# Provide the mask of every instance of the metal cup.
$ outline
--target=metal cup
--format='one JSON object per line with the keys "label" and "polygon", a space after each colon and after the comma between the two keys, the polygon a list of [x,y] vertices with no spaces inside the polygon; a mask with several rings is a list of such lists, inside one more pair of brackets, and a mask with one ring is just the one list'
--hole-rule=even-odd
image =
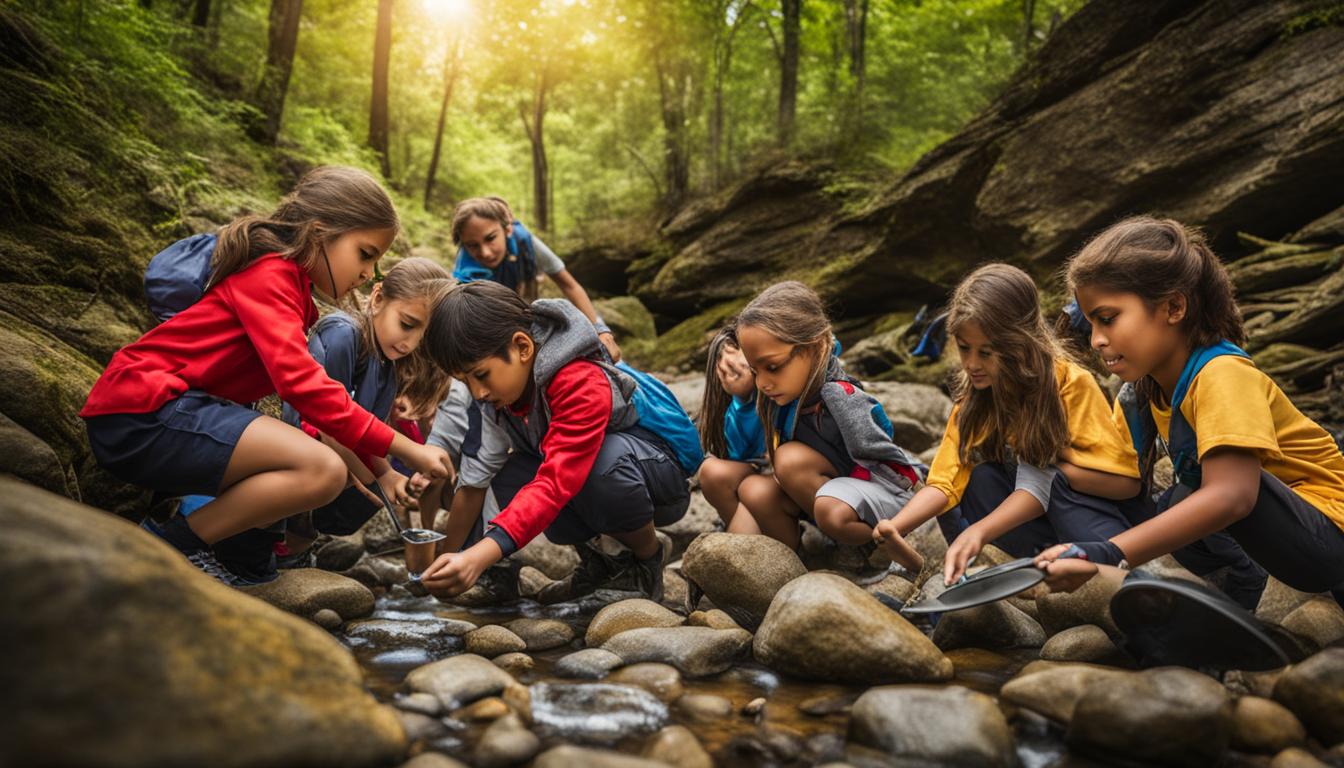
{"label": "metal cup", "polygon": [[421,575],[435,560],[437,543],[445,538],[444,534],[421,528],[410,528],[402,531],[401,535],[404,543],[404,550],[406,565],[409,576],[412,581],[418,581]]}

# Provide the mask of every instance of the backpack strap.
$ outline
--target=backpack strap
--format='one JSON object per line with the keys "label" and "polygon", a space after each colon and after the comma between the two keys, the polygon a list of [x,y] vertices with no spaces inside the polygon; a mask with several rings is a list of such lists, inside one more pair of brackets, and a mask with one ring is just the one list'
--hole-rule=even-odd
{"label": "backpack strap", "polygon": [[1198,458],[1198,446],[1196,433],[1181,411],[1181,406],[1194,380],[1204,366],[1217,357],[1228,356],[1250,357],[1246,352],[1230,342],[1223,340],[1215,344],[1193,350],[1179,378],[1171,399],[1171,420],[1169,430],[1168,450],[1172,458],[1175,482],[1196,490],[1202,481]]}

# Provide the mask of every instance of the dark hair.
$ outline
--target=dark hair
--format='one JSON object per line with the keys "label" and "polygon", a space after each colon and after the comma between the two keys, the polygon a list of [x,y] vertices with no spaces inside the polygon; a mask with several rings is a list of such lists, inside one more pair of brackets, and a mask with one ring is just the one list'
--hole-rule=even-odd
{"label": "dark hair", "polygon": [[[376,286],[384,302],[397,301],[424,300],[431,313],[456,283],[442,265],[424,257],[411,257],[401,261],[391,267]],[[413,352],[396,363],[395,368],[399,384],[399,394],[409,400],[416,411],[432,408],[445,397],[450,384],[449,377],[430,360],[423,343]],[[357,316],[363,339],[361,355],[375,354],[377,342],[373,327],[372,304],[371,298]]]}
{"label": "dark hair", "polygon": [[964,369],[955,374],[952,389],[958,409],[959,459],[965,466],[975,462],[977,454],[988,461],[1007,462],[1009,445],[1019,460],[1039,467],[1053,464],[1070,442],[1067,416],[1057,387],[1056,360],[1069,358],[1046,325],[1040,309],[1037,285],[1024,271],[1008,264],[992,263],[977,268],[958,285],[950,302],[947,324],[949,333],[955,336],[967,322],[976,322],[989,340],[1000,364],[997,380],[990,389],[976,391]]}
{"label": "dark hair", "polygon": [[[786,281],[768,287],[747,305],[738,317],[737,327],[760,327],[782,342],[804,348],[804,354],[811,360],[808,382],[798,402],[803,403],[818,392],[824,383],[834,341],[831,324],[821,300],[814,290],[799,281]],[[768,456],[773,459],[777,430],[776,423],[780,408],[771,398],[757,397],[757,411],[763,425]]]}
{"label": "dark hair", "polygon": [[459,285],[448,292],[434,308],[425,338],[426,351],[438,366],[451,375],[462,374],[479,361],[492,357],[507,357],[509,344],[517,331],[531,335],[533,314],[529,306],[515,291],[492,281],[481,280]]}
{"label": "dark hair", "polygon": [[739,348],[736,333],[736,319],[734,318],[714,336],[708,347],[703,398],[697,421],[702,446],[706,452],[722,458],[727,458],[727,443],[724,431],[724,420],[732,395],[725,390],[718,377],[717,366],[723,351],[728,347]]}
{"label": "dark hair", "polygon": [[399,229],[399,218],[390,197],[380,184],[367,172],[355,168],[339,166],[322,166],[309,171],[269,216],[249,215],[241,217],[220,229],[211,264],[210,287],[241,270],[263,255],[276,252],[310,270],[316,263],[323,243],[353,230],[370,229]]}
{"label": "dark hair", "polygon": [[510,206],[501,196],[470,198],[462,201],[455,206],[451,222],[451,237],[454,245],[461,245],[461,235],[466,223],[472,218],[477,217],[495,221],[505,228],[511,225],[513,216]]}

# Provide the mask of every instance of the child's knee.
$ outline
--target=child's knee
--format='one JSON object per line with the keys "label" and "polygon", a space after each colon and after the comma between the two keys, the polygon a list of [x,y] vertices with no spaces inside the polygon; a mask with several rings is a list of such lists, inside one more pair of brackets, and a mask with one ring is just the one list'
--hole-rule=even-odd
{"label": "child's knee", "polygon": [[791,441],[781,445],[776,449],[772,462],[775,474],[781,484],[790,484],[798,481],[802,476],[815,472],[815,460],[818,455],[815,451],[802,443]]}
{"label": "child's knee", "polygon": [[777,500],[782,491],[772,477],[761,475],[754,475],[745,479],[738,488],[739,501],[750,509],[757,510]]}
{"label": "child's knee", "polygon": [[818,497],[815,501],[813,515],[819,529],[824,533],[832,535],[849,524],[859,519],[855,510],[843,501],[832,497]]}
{"label": "child's knee", "polygon": [[311,466],[304,469],[303,474],[306,479],[311,496],[308,504],[312,507],[322,506],[331,502],[346,488],[349,475],[349,471],[344,462],[334,451],[320,444],[315,444],[320,450],[314,451],[309,460]]}
{"label": "child's knee", "polygon": [[727,490],[732,478],[731,466],[728,461],[711,457],[705,459],[699,470],[700,487],[712,493]]}

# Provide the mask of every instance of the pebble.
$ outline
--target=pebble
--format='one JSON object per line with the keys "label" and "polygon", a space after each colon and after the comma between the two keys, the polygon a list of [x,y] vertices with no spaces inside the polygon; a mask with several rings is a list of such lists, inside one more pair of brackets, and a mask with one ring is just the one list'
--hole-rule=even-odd
{"label": "pebble", "polygon": [[570,643],[575,637],[574,629],[569,625],[554,619],[519,618],[503,625],[524,641],[528,652],[538,652],[561,647]]}
{"label": "pebble", "polygon": [[526,651],[527,643],[517,635],[504,627],[499,625],[486,625],[467,633],[464,637],[467,652],[474,653],[487,658],[491,658],[507,653]]}
{"label": "pebble", "polygon": [[610,671],[619,667],[624,663],[620,657],[610,651],[599,648],[589,648],[566,655],[557,661],[554,668],[554,673],[561,678],[600,679],[606,676]]}
{"label": "pebble", "polygon": [[510,714],[496,720],[485,730],[474,752],[474,763],[482,768],[500,768],[525,762],[537,754],[541,747],[540,739],[526,728],[518,715]]}
{"label": "pebble", "polygon": [[516,652],[511,652],[495,657],[492,661],[495,665],[516,676],[531,671],[535,668],[535,660],[526,653]]}
{"label": "pebble", "polygon": [[687,693],[679,698],[676,702],[676,708],[693,721],[700,722],[710,722],[724,719],[730,717],[733,713],[733,703],[728,699],[719,695]]}
{"label": "pebble", "polygon": [[332,631],[340,628],[343,623],[341,616],[334,610],[327,608],[323,608],[312,615],[312,621],[323,628]]}
{"label": "pebble", "polygon": [[671,702],[681,697],[684,691],[680,673],[675,667],[660,663],[638,663],[618,669],[606,678],[607,683],[634,685],[650,692],[664,702]]}
{"label": "pebble", "polygon": [[653,628],[676,627],[683,623],[684,618],[665,607],[648,599],[636,598],[612,603],[602,608],[593,618],[588,627],[585,638],[586,645],[591,648],[600,647],[613,637],[625,631],[641,628]]}
{"label": "pebble", "polygon": [[664,728],[652,737],[645,747],[642,756],[660,763],[685,768],[713,768],[713,760],[693,733],[686,726],[672,725]]}

